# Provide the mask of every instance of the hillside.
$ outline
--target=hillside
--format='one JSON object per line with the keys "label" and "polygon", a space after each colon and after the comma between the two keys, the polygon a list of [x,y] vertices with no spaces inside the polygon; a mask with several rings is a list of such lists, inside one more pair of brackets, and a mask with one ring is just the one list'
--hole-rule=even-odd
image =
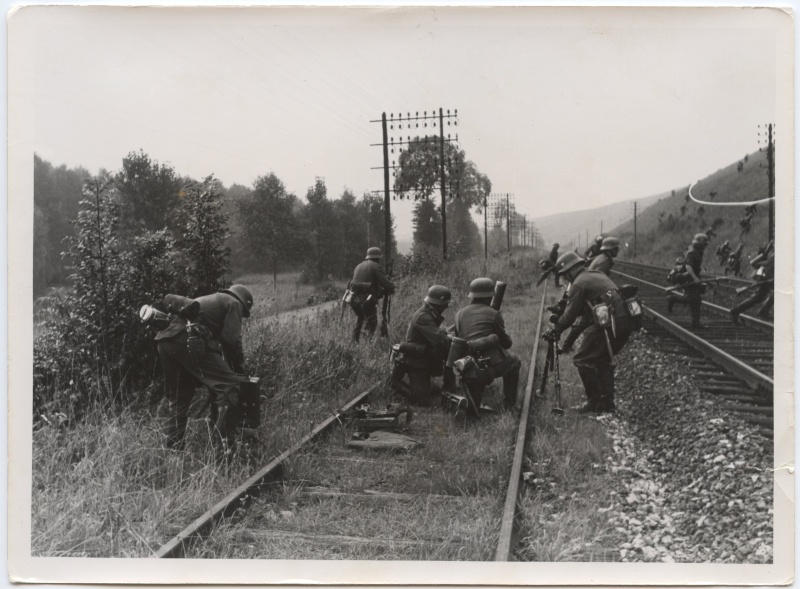
{"label": "hillside", "polygon": [[[542,235],[545,244],[548,248],[554,242],[561,244],[561,252],[579,245],[582,252],[586,247],[586,239],[592,240],[601,230],[601,223],[604,232],[608,233],[611,228],[619,225],[625,219],[632,216],[632,199],[591,209],[556,214],[538,218],[533,220]],[[641,209],[670,194],[666,193],[637,200]],[[577,243],[579,237],[580,244]]]}
{"label": "hillside", "polygon": [[[755,255],[757,248],[767,243],[768,227],[768,203],[759,204],[751,223],[751,229],[747,234],[741,235],[742,229],[739,223],[744,215],[744,207],[714,206],[713,202],[741,202],[766,198],[768,191],[767,160],[765,152],[757,152],[748,155],[741,172],[737,171],[737,162],[719,170],[698,182],[691,192],[696,199],[711,203],[701,205],[687,198],[688,186],[676,187],[673,194],[664,195],[648,207],[641,207],[637,222],[636,260],[641,262],[662,265],[671,265],[675,258],[683,253],[694,235],[713,226],[716,236],[712,236],[704,261],[704,268],[718,272],[720,268],[714,254],[718,245],[727,239],[734,250],[739,242],[744,243],[743,270],[747,259]],[[632,218],[608,231],[629,245],[620,252],[620,259],[633,259],[633,222]]]}

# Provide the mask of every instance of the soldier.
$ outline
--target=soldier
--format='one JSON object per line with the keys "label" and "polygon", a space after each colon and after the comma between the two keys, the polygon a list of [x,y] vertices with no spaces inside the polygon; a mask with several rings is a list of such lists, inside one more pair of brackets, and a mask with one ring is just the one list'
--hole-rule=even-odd
{"label": "soldier", "polygon": [[731,309],[730,312],[733,322],[738,323],[739,315],[748,309],[760,303],[763,303],[758,312],[759,317],[767,319],[774,302],[774,249],[771,241],[768,246],[750,261],[751,266],[757,269],[755,276],[756,281],[758,285],[754,294]]}
{"label": "soldier", "polygon": [[560,287],[559,277],[552,270],[559,256],[558,249],[559,251],[559,243],[554,243],[550,252],[547,259],[547,268],[552,272],[554,276],[555,286]]}
{"label": "soldier", "polygon": [[620,241],[616,238],[610,236],[603,239],[599,254],[594,259],[589,266],[589,270],[595,270],[600,271],[609,276],[613,263],[613,259],[617,257],[620,249]]}
{"label": "soldier", "polygon": [[[205,385],[211,393],[212,397],[216,447],[228,456],[232,455],[238,425],[239,385],[245,374],[244,358],[241,335],[243,318],[249,317],[253,302],[252,294],[244,285],[236,284],[220,292],[192,300],[172,294],[165,296],[163,304],[172,315],[169,325],[157,333],[155,338],[165,377],[165,387],[169,405],[170,416],[165,430],[167,447],[180,449],[183,445],[189,410],[196,387]],[[188,332],[199,329],[200,339]],[[193,324],[187,329],[187,320]]]}
{"label": "soldier", "polygon": [[[614,393],[614,371],[613,356],[621,350],[627,341],[634,327],[623,299],[616,285],[601,272],[587,269],[582,258],[570,251],[560,257],[555,268],[570,284],[566,309],[553,328],[544,333],[543,338],[551,342],[557,342],[561,333],[581,317],[590,324],[573,359],[585,389],[587,402],[577,409],[577,413],[611,413],[615,412]],[[607,304],[613,328],[596,325],[593,307],[602,303]]]}
{"label": "soldier", "polygon": [[[440,327],[444,319],[443,315],[451,301],[451,292],[447,287],[434,285],[428,289],[423,305],[412,316],[404,342],[399,346],[403,360],[393,367],[390,382],[392,389],[415,404],[428,405],[432,396],[431,377],[443,375],[443,365],[446,360],[450,341],[446,331]],[[452,371],[445,372],[445,387],[452,384]],[[403,379],[408,376],[408,383]]]}
{"label": "soldier", "polygon": [[667,298],[668,302],[668,311],[671,312],[676,302],[690,306],[691,320],[691,327],[697,329],[705,329],[704,325],[700,323],[700,315],[702,303],[702,295],[705,290],[705,284],[698,284],[701,280],[701,269],[703,254],[708,243],[708,238],[703,232],[695,235],[691,245],[684,257],[685,270],[690,280],[684,287],[685,295],[670,293]]}
{"label": "soldier", "polygon": [[730,271],[735,277],[739,277],[741,274],[741,258],[743,250],[743,245],[741,242],[737,247],[735,251],[729,255],[727,267],[725,269],[725,273],[727,276]]}
{"label": "soldier", "polygon": [[732,247],[731,249],[728,239],[724,243],[717,247],[716,254],[718,258],[721,267],[725,267],[727,263]]}
{"label": "soldier", "polygon": [[594,243],[586,250],[584,256],[587,261],[591,261],[600,254],[604,238],[604,235],[597,235],[595,239]]}
{"label": "soldier", "polygon": [[[494,294],[495,282],[488,278],[477,278],[471,282],[468,296],[471,302],[456,313],[454,323],[454,331],[456,336],[469,342],[495,334],[498,338],[498,346],[487,352],[489,359],[489,366],[494,374],[494,378],[503,377],[504,408],[511,410],[516,404],[521,362],[517,356],[507,351],[512,347],[512,340],[506,331],[502,313],[489,306]],[[485,385],[467,385],[474,404],[470,404],[471,416],[476,418]]]}
{"label": "soldier", "polygon": [[350,286],[353,296],[350,304],[357,317],[356,325],[353,331],[353,341],[358,341],[365,322],[368,333],[372,336],[377,328],[377,308],[378,300],[386,294],[393,294],[395,289],[394,285],[386,276],[380,265],[382,253],[378,247],[370,247],[367,252],[366,259],[356,266]]}

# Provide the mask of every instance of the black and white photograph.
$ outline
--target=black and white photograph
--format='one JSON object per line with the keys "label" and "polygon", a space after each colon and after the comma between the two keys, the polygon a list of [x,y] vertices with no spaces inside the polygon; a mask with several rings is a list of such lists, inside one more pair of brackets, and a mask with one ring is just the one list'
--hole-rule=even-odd
{"label": "black and white photograph", "polygon": [[791,8],[491,6],[120,6],[28,5],[8,11],[9,574],[13,582],[66,583],[516,585],[788,584],[794,581],[794,17]]}

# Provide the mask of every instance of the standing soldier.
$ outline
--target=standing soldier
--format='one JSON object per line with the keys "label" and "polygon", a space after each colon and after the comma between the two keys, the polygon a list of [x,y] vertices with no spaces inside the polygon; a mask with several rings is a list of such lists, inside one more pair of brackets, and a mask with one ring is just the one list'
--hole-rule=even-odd
{"label": "standing soldier", "polygon": [[600,254],[602,245],[604,240],[604,235],[597,235],[594,242],[586,251],[584,256],[588,262],[592,260]]}
{"label": "standing soldier", "polygon": [[739,315],[748,309],[758,304],[763,303],[758,312],[759,317],[766,319],[774,303],[774,250],[773,243],[771,243],[749,262],[756,269],[755,278],[757,286],[755,294],[734,307],[730,311],[733,322],[738,323]]}
{"label": "standing soldier", "polygon": [[618,255],[620,248],[620,243],[617,238],[609,236],[603,239],[599,254],[594,259],[589,266],[589,270],[595,270],[603,272],[606,276],[610,276],[611,269],[613,265],[613,261]]}
{"label": "standing soldier", "polygon": [[559,277],[553,270],[556,262],[559,256],[559,243],[554,243],[550,252],[547,259],[548,266],[548,270],[554,274],[555,287],[560,287]]}
{"label": "standing soldier", "polygon": [[[614,371],[613,356],[623,348],[634,328],[633,324],[624,301],[615,283],[601,272],[586,269],[584,259],[572,252],[567,252],[560,257],[555,268],[570,284],[566,309],[553,328],[543,334],[543,338],[551,342],[557,342],[561,333],[581,317],[590,324],[573,359],[585,389],[587,402],[576,410],[580,413],[611,413],[615,412],[614,393]],[[597,325],[594,308],[600,305],[607,305],[610,326]]]}
{"label": "standing soldier", "polygon": [[[432,397],[431,377],[442,375],[449,348],[449,339],[446,331],[440,327],[444,319],[443,315],[451,301],[451,291],[444,286],[434,285],[429,288],[424,299],[424,304],[412,316],[404,342],[398,347],[402,360],[396,362],[392,372],[390,381],[392,389],[415,404],[428,405]],[[452,370],[444,374],[447,382],[452,376]],[[403,379],[408,375],[408,383]],[[452,383],[446,382],[445,387]]]}
{"label": "standing soldier", "polygon": [[164,373],[170,416],[165,430],[167,448],[182,448],[190,406],[197,386],[205,385],[210,390],[213,399],[212,414],[215,418],[215,446],[229,457],[233,452],[238,424],[239,385],[244,378],[245,368],[241,335],[243,318],[249,317],[253,302],[252,294],[245,286],[236,284],[218,293],[202,296],[194,300],[174,295],[165,295],[163,303],[168,312],[173,313],[169,325],[157,333],[155,338]]}
{"label": "standing soldier", "polygon": [[[494,378],[503,377],[504,407],[509,410],[514,408],[516,404],[521,362],[517,356],[507,351],[512,347],[512,340],[506,331],[502,314],[490,306],[496,283],[488,278],[477,278],[470,283],[469,297],[471,302],[456,313],[454,321],[454,331],[456,336],[469,342],[495,334],[499,340],[497,346],[486,352]],[[480,384],[469,388],[474,404],[470,404],[471,417],[476,417],[481,404],[481,399],[485,385]]]}
{"label": "standing soldier", "polygon": [[725,273],[727,276],[730,271],[735,277],[739,277],[741,274],[741,258],[743,250],[743,243],[740,243],[737,247],[735,251],[729,255],[727,267],[725,269]]}
{"label": "standing soldier", "polygon": [[724,243],[717,247],[716,254],[718,258],[721,267],[725,267],[727,263],[729,256],[731,252],[731,248],[728,239]]}
{"label": "standing soldier", "polygon": [[349,288],[353,294],[350,304],[357,317],[356,325],[353,331],[353,341],[358,341],[365,322],[368,333],[372,336],[377,328],[377,308],[378,300],[386,294],[394,294],[395,285],[386,276],[380,265],[382,253],[378,247],[370,247],[367,252],[366,259],[355,267],[351,283]]}
{"label": "standing soldier", "polygon": [[671,312],[676,302],[690,306],[691,320],[691,327],[697,329],[702,329],[706,327],[700,323],[700,315],[702,303],[702,295],[705,290],[705,284],[699,284],[701,280],[701,269],[703,254],[708,243],[708,236],[703,233],[695,234],[691,245],[684,257],[685,268],[690,281],[684,287],[685,295],[671,293],[668,297],[668,311]]}

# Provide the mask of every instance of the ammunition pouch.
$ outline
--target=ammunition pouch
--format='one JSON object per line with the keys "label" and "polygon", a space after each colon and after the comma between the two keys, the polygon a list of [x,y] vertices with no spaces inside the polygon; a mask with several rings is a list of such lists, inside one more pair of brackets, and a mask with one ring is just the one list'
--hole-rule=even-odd
{"label": "ammunition pouch", "polygon": [[638,330],[642,328],[644,321],[642,306],[639,297],[633,296],[624,300],[627,311],[632,321],[634,330]]}
{"label": "ammunition pouch", "polygon": [[206,345],[206,340],[210,339],[211,334],[210,330],[205,326],[195,323],[188,322],[186,327],[187,335],[187,351],[193,362],[198,363],[205,353]]}

